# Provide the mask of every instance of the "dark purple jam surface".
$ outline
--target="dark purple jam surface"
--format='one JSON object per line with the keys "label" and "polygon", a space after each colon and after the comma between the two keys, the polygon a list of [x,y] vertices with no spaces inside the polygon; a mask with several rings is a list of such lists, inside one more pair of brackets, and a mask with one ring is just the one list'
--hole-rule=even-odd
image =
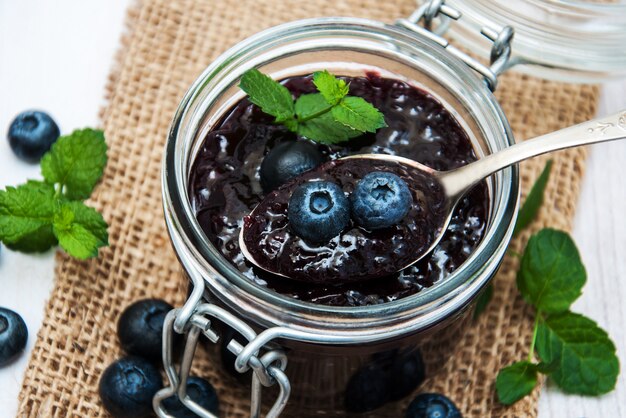
{"label": "dark purple jam surface", "polygon": [[[358,306],[388,302],[411,295],[444,279],[467,259],[484,235],[489,206],[487,186],[482,182],[465,196],[455,209],[450,223],[441,241],[429,255],[401,272],[377,279],[340,284],[322,284],[298,282],[267,273],[255,267],[245,259],[239,248],[238,239],[243,220],[265,197],[259,179],[259,169],[264,156],[273,147],[283,141],[297,139],[296,135],[282,126],[272,124],[273,118],[265,114],[256,106],[245,99],[235,105],[207,136],[190,171],[190,196],[198,221],[209,239],[230,262],[252,281],[285,295],[304,301],[337,306]],[[363,97],[384,113],[388,127],[380,129],[374,134],[366,134],[339,145],[316,145],[328,161],[349,155],[368,153],[382,153],[403,156],[420,162],[437,170],[452,169],[474,161],[476,157],[468,136],[450,113],[435,99],[425,92],[402,81],[384,78],[370,72],[366,77],[345,77],[350,84],[350,95]],[[316,92],[310,76],[287,79],[283,83],[295,96]]]}
{"label": "dark purple jam surface", "polygon": [[[311,283],[336,283],[355,282],[389,275],[411,264],[420,255],[426,252],[438,235],[447,214],[447,202],[444,190],[435,178],[419,170],[393,162],[362,159],[344,159],[330,161],[297,177],[269,194],[254,210],[252,214],[244,219],[244,240],[250,254],[260,266],[293,279]],[[350,227],[328,242],[320,244],[306,242],[291,231],[288,219],[288,202],[295,188],[309,181],[329,181],[339,185],[346,194],[351,194],[361,178],[374,171],[394,173],[405,181],[412,193],[413,202],[407,215],[396,225],[376,231],[368,231],[352,223]]]}

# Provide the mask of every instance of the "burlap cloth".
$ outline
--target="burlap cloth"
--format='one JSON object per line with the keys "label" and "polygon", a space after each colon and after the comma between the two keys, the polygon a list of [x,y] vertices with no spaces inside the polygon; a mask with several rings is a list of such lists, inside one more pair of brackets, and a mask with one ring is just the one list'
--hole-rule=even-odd
{"label": "burlap cloth", "polygon": [[[91,201],[108,219],[111,245],[95,260],[79,262],[59,253],[57,258],[56,281],[24,380],[20,398],[18,417],[105,417],[97,392],[98,380],[105,367],[122,354],[117,342],[116,323],[120,312],[133,301],[147,297],[161,297],[176,305],[184,302],[186,285],[168,239],[161,209],[160,188],[161,157],[170,122],[181,97],[194,79],[221,52],[238,41],[266,27],[299,18],[329,15],[347,15],[372,18],[390,22],[413,11],[414,0],[306,0],[147,0],[133,6],[128,15],[128,28],[107,89],[108,104],[101,115],[109,147],[109,161],[104,178]],[[495,283],[494,298],[488,309],[469,331],[444,373],[429,379],[421,389],[447,394],[462,410],[465,417],[535,417],[539,390],[510,408],[504,408],[496,402],[493,385],[497,369],[526,356],[532,327],[531,311],[518,296],[514,280],[518,260],[507,256]],[[598,88],[552,83],[514,74],[503,76],[497,94],[519,140],[583,121],[595,115]],[[519,252],[531,232],[545,226],[570,229],[584,167],[585,149],[575,149],[556,155],[546,200],[538,220],[511,245]],[[218,389],[223,417],[245,417],[248,410],[247,391],[217,373],[205,355],[201,355],[195,372],[210,379]],[[545,158],[523,163],[522,176],[525,193],[544,166]]]}

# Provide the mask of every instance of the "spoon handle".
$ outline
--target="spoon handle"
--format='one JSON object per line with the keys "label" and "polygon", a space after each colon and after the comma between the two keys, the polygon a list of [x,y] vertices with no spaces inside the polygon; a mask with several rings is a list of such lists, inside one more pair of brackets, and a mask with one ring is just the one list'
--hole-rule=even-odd
{"label": "spoon handle", "polygon": [[498,171],[509,166],[527,159],[546,153],[567,148],[607,141],[626,139],[626,109],[615,114],[602,118],[595,119],[570,127],[553,132],[519,143],[460,168],[446,172],[441,172],[439,179],[446,189],[448,196],[457,197],[461,195],[469,188],[481,180]]}

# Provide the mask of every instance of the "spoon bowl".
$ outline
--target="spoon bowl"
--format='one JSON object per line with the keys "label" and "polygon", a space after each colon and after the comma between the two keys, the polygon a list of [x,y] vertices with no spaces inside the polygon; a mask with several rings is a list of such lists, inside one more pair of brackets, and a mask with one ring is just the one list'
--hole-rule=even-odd
{"label": "spoon bowl", "polygon": [[[477,183],[496,172],[526,159],[557,150],[600,142],[612,141],[626,138],[626,110],[611,116],[586,122],[522,142],[462,167],[448,171],[437,171],[418,162],[403,157],[381,154],[365,154],[349,156],[326,163],[319,169],[309,171],[288,182],[267,196],[245,219],[239,238],[239,244],[244,257],[256,266],[271,273],[291,279],[319,283],[339,283],[377,278],[398,272],[414,264],[432,251],[440,241],[450,222],[454,208],[462,197]],[[372,244],[367,240],[375,239],[374,235],[363,232],[363,238],[344,244],[339,237],[335,237],[329,246],[317,248],[304,243],[290,231],[286,216],[282,218],[281,211],[286,214],[286,205],[293,190],[303,182],[321,180],[335,180],[340,177],[350,178],[343,187],[345,192],[351,192],[358,177],[373,171],[388,171],[399,175],[408,185],[413,194],[413,208],[399,227],[406,227],[402,233],[410,233],[404,240],[395,235],[378,234],[392,242],[389,246],[382,245],[380,240],[371,245],[378,250],[364,251],[365,257],[352,260],[347,256],[341,265],[329,265],[326,251],[341,251],[344,245],[364,246]],[[299,246],[306,249],[296,263],[292,255],[283,253],[290,248],[287,243],[299,241]],[[283,233],[273,236],[271,225],[277,226]],[[259,251],[264,245],[265,251]]]}

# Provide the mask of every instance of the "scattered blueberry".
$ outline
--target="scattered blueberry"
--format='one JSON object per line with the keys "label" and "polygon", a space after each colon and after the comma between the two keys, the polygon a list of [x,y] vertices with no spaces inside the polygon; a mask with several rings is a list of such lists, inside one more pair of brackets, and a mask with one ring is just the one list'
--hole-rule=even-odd
{"label": "scattered blueberry", "polygon": [[162,336],[164,319],[166,315],[173,307],[165,301],[157,299],[140,300],[128,306],[122,314],[118,322],[118,335],[121,346],[128,354],[140,356],[149,360],[156,362],[160,361],[162,357]]}
{"label": "scattered blueberry", "polygon": [[[217,416],[219,409],[219,403],[216,391],[210,383],[204,379],[197,377],[189,377],[187,384],[187,393],[190,398],[205,409]],[[163,401],[163,406],[169,414],[178,418],[195,418],[198,416],[181,403],[177,395],[168,398]]]}
{"label": "scattered blueberry", "polygon": [[334,183],[323,181],[316,181],[302,184],[293,193],[288,204],[288,219],[294,232],[303,239],[313,242],[325,242],[336,236],[350,224],[350,204],[340,187]]}
{"label": "scattered blueberry", "polygon": [[105,370],[100,379],[99,392],[104,407],[115,418],[140,418],[152,415],[152,399],[155,394],[162,386],[161,376],[153,364],[146,360],[138,357],[125,357],[114,362]]}
{"label": "scattered blueberry", "polygon": [[14,119],[9,128],[8,133],[8,137],[9,143],[13,151],[20,159],[31,162],[38,162],[45,153],[50,150],[51,146],[58,138],[60,134],[59,128],[52,118],[47,114],[43,112],[30,110],[21,113]]}
{"label": "scattered blueberry", "polygon": [[287,141],[281,143],[276,146],[266,155],[261,164],[260,171],[260,179],[263,189],[267,193],[277,188],[290,179],[321,164],[325,160],[315,145],[307,141]]}
{"label": "scattered blueberry", "polygon": [[382,406],[390,399],[389,384],[389,374],[376,364],[371,364],[359,370],[352,376],[347,385],[345,395],[345,407],[348,412],[364,412],[373,410]]}
{"label": "scattered blueberry", "polygon": [[20,315],[13,311],[5,308],[0,308],[0,366],[7,364],[19,355],[25,348],[28,336],[26,324]]}
{"label": "scattered blueberry", "polygon": [[461,413],[451,400],[441,394],[429,393],[419,394],[412,402],[407,409],[406,418],[462,418]]}
{"label": "scattered blueberry", "polygon": [[406,216],[412,205],[412,195],[405,181],[395,174],[384,172],[372,172],[363,177],[357,184],[351,196],[353,218],[361,226],[369,230],[383,229],[397,224]]}
{"label": "scattered blueberry", "polygon": [[395,358],[391,370],[391,376],[393,376],[391,388],[391,400],[399,400],[411,394],[425,379],[425,366],[420,352],[416,350],[412,352],[399,355]]}

